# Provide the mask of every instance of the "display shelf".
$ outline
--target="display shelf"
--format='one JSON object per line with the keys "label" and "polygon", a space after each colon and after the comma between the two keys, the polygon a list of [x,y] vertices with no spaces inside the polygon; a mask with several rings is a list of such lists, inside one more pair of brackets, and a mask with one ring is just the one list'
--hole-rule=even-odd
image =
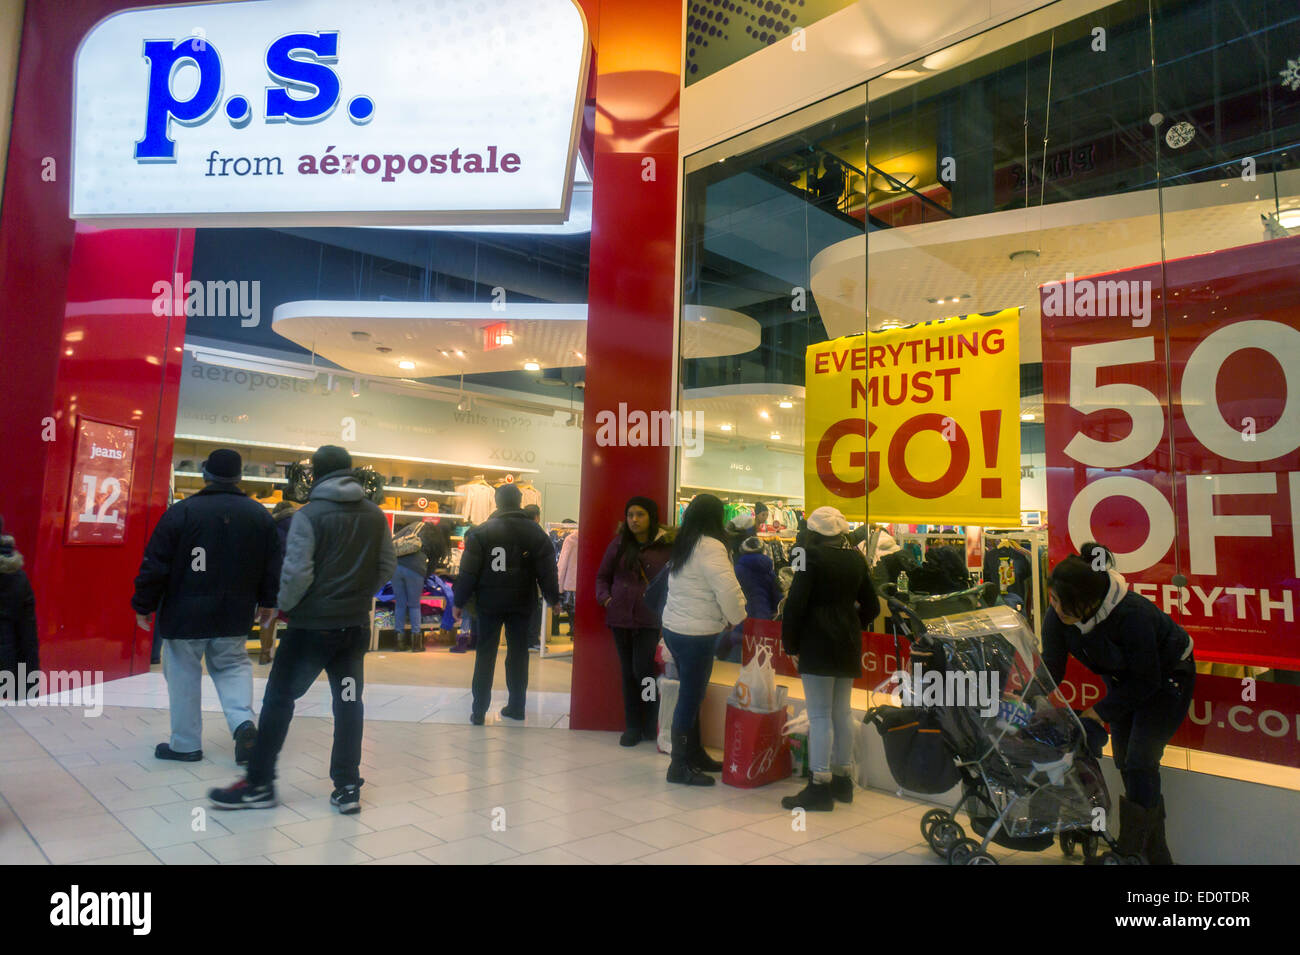
{"label": "display shelf", "polygon": [[[430,496],[453,497],[459,496],[453,491],[447,491],[401,486],[384,485],[383,490],[387,492],[410,494],[417,496]],[[253,475],[240,475],[239,482],[252,482],[267,483],[275,485],[286,485],[288,479],[281,477],[257,476]],[[202,472],[176,471],[173,477],[190,479],[203,480]]]}
{"label": "display shelf", "polygon": [[[469,471],[490,471],[505,474],[540,474],[540,470],[520,467],[495,465],[483,463],[398,455],[368,451],[361,451],[348,448],[350,455],[354,458],[405,464],[435,465]],[[226,437],[179,433],[174,436],[176,441],[187,441],[224,447],[240,447],[288,451],[309,455],[317,451],[315,447],[266,442]]]}
{"label": "display shelf", "polygon": [[[287,479],[267,476],[241,475],[238,482],[254,482],[276,484],[287,484]],[[175,471],[172,475],[177,478],[182,478],[203,480],[203,476],[201,472]]]}

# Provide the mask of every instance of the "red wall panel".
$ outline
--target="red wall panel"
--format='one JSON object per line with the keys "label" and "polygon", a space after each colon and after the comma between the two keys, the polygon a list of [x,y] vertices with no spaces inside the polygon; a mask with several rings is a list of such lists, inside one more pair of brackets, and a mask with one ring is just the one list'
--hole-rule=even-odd
{"label": "red wall panel", "polygon": [[[4,455],[0,455],[0,511],[23,554],[36,591],[43,666],[50,668],[101,669],[109,679],[148,668],[149,635],[135,629],[127,602],[145,538],[165,500],[179,380],[179,354],[170,347],[182,344],[184,320],[152,316],[153,282],[189,271],[193,233],[131,230],[77,231],[68,216],[73,58],[83,34],[101,18],[121,8],[152,5],[149,1],[85,0],[77,3],[30,3],[26,4],[0,233],[0,301],[5,302],[0,344],[6,367],[1,386]],[[64,511],[70,474],[76,413],[138,428],[133,487],[127,507],[127,538],[121,546],[64,546]],[[42,440],[46,418],[55,419],[54,441]]]}
{"label": "red wall panel", "polygon": [[595,158],[587,344],[579,576],[587,584],[578,590],[570,726],[575,729],[622,729],[621,670],[591,583],[630,496],[641,494],[658,500],[664,520],[671,514],[668,447],[600,447],[595,441],[597,414],[626,402],[629,411],[673,408],[676,230],[682,4],[676,0],[583,0],[596,50]]}

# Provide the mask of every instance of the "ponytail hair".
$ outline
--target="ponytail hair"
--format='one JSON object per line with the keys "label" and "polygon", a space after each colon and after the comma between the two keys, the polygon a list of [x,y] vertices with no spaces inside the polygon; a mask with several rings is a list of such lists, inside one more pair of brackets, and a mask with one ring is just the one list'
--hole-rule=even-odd
{"label": "ponytail hair", "polygon": [[1050,574],[1048,585],[1065,613],[1082,620],[1087,619],[1093,615],[1104,599],[1110,588],[1110,571],[1115,565],[1114,556],[1107,548],[1095,542],[1089,542],[1080,547],[1080,554],[1070,556],[1059,562]]}

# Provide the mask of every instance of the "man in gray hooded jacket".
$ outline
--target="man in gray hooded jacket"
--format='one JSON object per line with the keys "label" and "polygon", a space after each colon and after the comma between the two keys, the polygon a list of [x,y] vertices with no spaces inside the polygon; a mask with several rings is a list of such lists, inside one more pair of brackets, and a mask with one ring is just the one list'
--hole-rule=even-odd
{"label": "man in gray hooded jacket", "polygon": [[277,805],[273,784],[276,760],[286,738],[296,700],[306,693],[323,669],[327,673],[332,691],[335,723],[330,772],[335,788],[330,801],[342,814],[359,812],[359,770],[363,724],[362,692],[364,655],[369,645],[369,623],[373,596],[392,575],[396,564],[390,529],[381,510],[366,496],[352,472],[352,459],[344,448],[324,445],[312,457],[314,479],[308,502],[296,513],[289,529],[277,603],[289,620],[269,676],[262,707],[257,740],[246,778],[230,787],[209,791],[211,804],[218,809],[267,808]]}

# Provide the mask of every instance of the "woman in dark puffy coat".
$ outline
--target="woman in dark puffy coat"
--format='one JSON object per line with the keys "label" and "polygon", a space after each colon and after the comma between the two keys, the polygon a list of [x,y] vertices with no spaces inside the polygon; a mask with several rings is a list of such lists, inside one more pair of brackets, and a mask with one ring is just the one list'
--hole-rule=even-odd
{"label": "woman in dark puffy coat", "polygon": [[649,498],[637,496],[628,500],[618,534],[608,547],[596,575],[596,597],[606,611],[606,621],[613,634],[621,663],[626,728],[619,745],[634,746],[643,739],[655,740],[657,735],[658,709],[656,700],[645,701],[642,697],[643,680],[655,678],[654,653],[660,637],[660,621],[642,599],[647,586],[667,563],[671,552],[671,538],[659,525],[657,504]]}
{"label": "woman in dark puffy coat", "polygon": [[1119,854],[1143,855],[1150,864],[1173,864],[1165,836],[1165,809],[1159,773],[1163,750],[1187,715],[1196,679],[1192,639],[1175,621],[1146,598],[1129,589],[1125,578],[1115,570],[1112,554],[1101,545],[1091,542],[1053,567],[1048,584],[1050,608],[1043,625],[1043,661],[1057,684],[1063,679],[1068,656],[1073,656],[1103,680],[1108,694],[1081,716],[1109,724],[1114,760],[1124,782],[1125,793],[1120,800]]}
{"label": "woman in dark puffy coat", "polygon": [[[831,811],[835,800],[847,803],[853,798],[852,764],[854,736],[851,699],[853,680],[861,675],[862,629],[868,629],[879,612],[879,603],[864,556],[849,543],[847,521],[837,509],[824,505],[807,517],[807,529],[793,555],[792,564],[796,569],[783,611],[782,640],[785,652],[795,658],[803,685],[809,720],[808,745],[812,779],[804,790],[781,801],[787,810]],[[803,561],[798,560],[798,547],[803,547]]]}

